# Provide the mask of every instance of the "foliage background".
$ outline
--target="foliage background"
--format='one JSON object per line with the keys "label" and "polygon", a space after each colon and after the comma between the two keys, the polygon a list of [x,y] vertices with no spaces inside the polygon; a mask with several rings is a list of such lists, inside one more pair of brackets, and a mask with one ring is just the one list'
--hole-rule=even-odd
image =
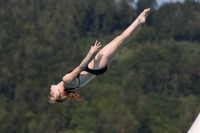
{"label": "foliage background", "polygon": [[[134,8],[131,4],[135,0],[103,0],[99,1],[93,0],[85,0],[83,1],[71,0],[1,0],[0,5],[0,98],[0,132],[5,133],[118,133],[184,133],[188,131],[200,111],[200,66],[200,2],[192,0],[186,0],[182,3],[167,3],[158,8],[156,5],[156,0],[139,0]],[[105,45],[124,30],[138,15],[143,9],[151,6],[152,11],[147,20],[147,24],[136,32],[133,38],[120,50],[107,73],[96,78],[84,87],[76,91],[83,96],[83,102],[68,101],[61,104],[52,104],[48,103],[48,98],[50,85],[58,83],[67,71],[77,66],[88,52],[89,48],[97,39]]]}

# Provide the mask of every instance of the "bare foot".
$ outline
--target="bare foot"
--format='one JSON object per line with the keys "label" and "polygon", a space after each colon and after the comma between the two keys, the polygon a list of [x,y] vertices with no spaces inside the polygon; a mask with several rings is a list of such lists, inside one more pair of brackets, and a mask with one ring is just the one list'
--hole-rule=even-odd
{"label": "bare foot", "polygon": [[144,10],[138,17],[139,18],[137,18],[140,24],[144,24],[146,21],[147,16],[150,14],[150,8],[148,8]]}

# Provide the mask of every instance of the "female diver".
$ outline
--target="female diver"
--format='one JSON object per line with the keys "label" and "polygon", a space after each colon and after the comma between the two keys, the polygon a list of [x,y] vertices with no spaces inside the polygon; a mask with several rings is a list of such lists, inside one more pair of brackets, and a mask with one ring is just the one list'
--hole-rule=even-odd
{"label": "female diver", "polygon": [[[118,50],[130,39],[137,28],[146,22],[146,18],[149,14],[150,12],[150,8],[148,8],[143,11],[136,19],[122,34],[118,36],[105,46],[99,51],[100,48],[101,47],[100,42],[96,41],[93,47],[92,45],[90,50],[79,66],[78,66],[73,70],[69,72],[63,77],[61,82],[56,85],[52,85],[50,89],[50,95],[51,93],[50,102],[53,103],[63,102],[68,98],[70,98],[74,100],[81,100],[81,98],[79,94],[73,92],[72,90],[82,87],[85,85],[92,79],[98,75],[100,75],[106,72],[109,67],[110,64]],[[92,57],[98,50],[99,52],[95,55],[94,59],[91,60]]]}

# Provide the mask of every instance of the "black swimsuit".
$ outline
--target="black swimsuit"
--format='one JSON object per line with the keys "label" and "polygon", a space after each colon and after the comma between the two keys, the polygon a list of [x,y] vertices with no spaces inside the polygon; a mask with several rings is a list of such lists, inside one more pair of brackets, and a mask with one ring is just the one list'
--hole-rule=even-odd
{"label": "black swimsuit", "polygon": [[[93,70],[89,68],[88,67],[87,65],[85,69],[83,69],[83,71],[87,71],[89,73],[96,75],[100,75],[106,72],[107,70],[107,66],[104,67],[104,68],[96,70]],[[69,88],[65,87],[65,82],[64,85],[65,89],[69,90],[73,90],[79,88],[80,84],[80,78],[79,80],[80,73],[77,77],[79,81],[79,83],[77,87],[75,88]],[[72,72],[72,70],[68,72],[68,73]],[[63,82],[64,82],[64,81],[63,80]]]}
{"label": "black swimsuit", "polygon": [[88,67],[87,65],[85,69],[82,70],[85,71],[86,71],[92,74],[96,75],[100,75],[106,72],[107,70],[107,66],[104,67],[104,68],[96,70],[93,70],[89,68]]}

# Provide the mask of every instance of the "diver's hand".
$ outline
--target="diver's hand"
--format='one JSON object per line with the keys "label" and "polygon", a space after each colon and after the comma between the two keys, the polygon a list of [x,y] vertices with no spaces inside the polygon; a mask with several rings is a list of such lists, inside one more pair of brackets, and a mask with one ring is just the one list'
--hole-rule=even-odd
{"label": "diver's hand", "polygon": [[93,47],[92,45],[90,51],[92,53],[94,53],[100,50],[99,48],[103,45],[99,45],[101,44],[101,41],[100,43],[97,39],[95,43]]}

